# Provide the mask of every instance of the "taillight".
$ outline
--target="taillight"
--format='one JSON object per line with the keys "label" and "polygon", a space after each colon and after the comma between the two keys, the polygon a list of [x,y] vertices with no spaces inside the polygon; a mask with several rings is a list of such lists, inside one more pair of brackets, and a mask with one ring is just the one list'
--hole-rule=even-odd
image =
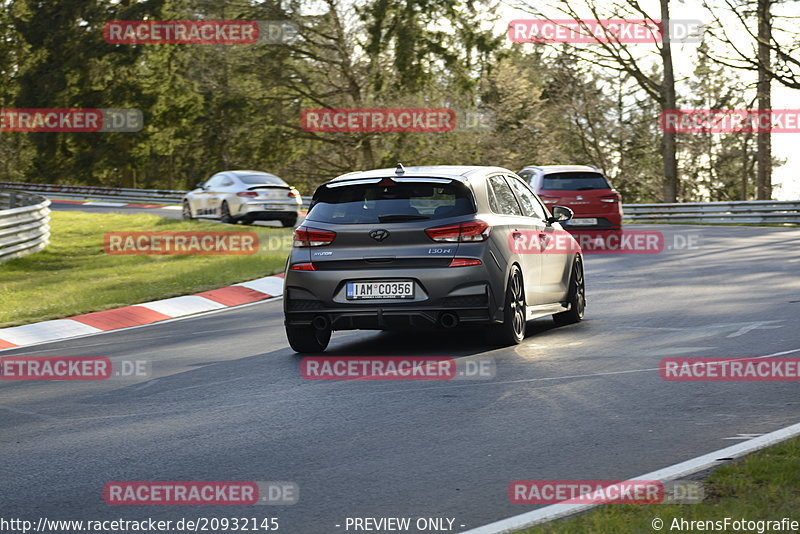
{"label": "taillight", "polygon": [[600,201],[602,202],[611,203],[615,203],[620,201],[621,199],[620,194],[616,193],[612,195],[608,195],[600,197]]}
{"label": "taillight", "polygon": [[453,258],[448,266],[451,267],[476,266],[482,264],[481,260],[472,258]]}
{"label": "taillight", "polygon": [[237,196],[242,197],[257,197],[258,193],[254,191],[243,191],[237,193]]}
{"label": "taillight", "polygon": [[299,196],[299,192],[295,190],[290,190],[287,196],[291,198],[296,198]]}
{"label": "taillight", "polygon": [[316,267],[313,263],[307,262],[302,263],[297,263],[290,266],[290,270],[297,271],[317,271]]}
{"label": "taillight", "polygon": [[303,226],[299,226],[294,232],[293,237],[293,247],[308,247],[323,246],[331,244],[336,237],[336,233],[332,231],[317,229]]}
{"label": "taillight", "polygon": [[560,199],[557,197],[540,196],[539,198],[541,199],[544,204],[555,204]]}
{"label": "taillight", "polygon": [[489,236],[491,228],[486,222],[479,220],[470,221],[426,229],[425,232],[433,241],[440,242],[477,242],[486,240]]}

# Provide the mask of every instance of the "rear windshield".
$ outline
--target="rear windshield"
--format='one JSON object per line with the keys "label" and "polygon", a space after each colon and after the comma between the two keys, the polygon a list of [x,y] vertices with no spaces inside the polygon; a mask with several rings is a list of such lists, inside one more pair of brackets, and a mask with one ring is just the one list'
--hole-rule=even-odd
{"label": "rear windshield", "polygon": [[321,188],[307,216],[307,220],[346,224],[403,222],[417,220],[433,220],[475,213],[470,192],[463,184],[398,183],[391,185],[367,184]]}
{"label": "rear windshield", "polygon": [[578,191],[582,190],[605,189],[609,189],[610,186],[602,174],[590,172],[565,172],[548,174],[543,177],[542,190],[573,190]]}
{"label": "rear windshield", "polygon": [[253,175],[237,176],[244,184],[251,185],[265,184],[276,185],[287,185],[283,180],[276,176],[267,174],[265,175]]}

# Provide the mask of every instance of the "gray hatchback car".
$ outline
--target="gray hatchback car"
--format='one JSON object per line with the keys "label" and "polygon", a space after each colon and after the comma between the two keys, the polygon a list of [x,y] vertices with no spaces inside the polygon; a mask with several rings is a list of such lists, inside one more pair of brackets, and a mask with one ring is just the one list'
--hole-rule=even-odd
{"label": "gray hatchback car", "polygon": [[333,330],[423,328],[454,328],[460,325],[485,325],[499,344],[513,345],[525,338],[526,321],[551,314],[558,325],[581,321],[586,303],[582,259],[578,244],[559,224],[573,216],[569,208],[554,206],[551,214],[527,184],[513,172],[499,167],[457,166],[404,167],[400,164],[395,168],[345,174],[321,185],[314,193],[306,220],[294,231],[293,246],[285,271],[284,304],[286,334],[292,348],[299,353],[325,351]]}

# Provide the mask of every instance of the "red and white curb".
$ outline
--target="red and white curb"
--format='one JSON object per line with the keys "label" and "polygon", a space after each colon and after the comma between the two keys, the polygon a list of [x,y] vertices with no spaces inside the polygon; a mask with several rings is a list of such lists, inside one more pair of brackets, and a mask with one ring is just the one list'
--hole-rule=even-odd
{"label": "red and white curb", "polygon": [[89,313],[68,318],[41,322],[32,324],[0,329],[0,350],[27,346],[144,325],[260,301],[281,296],[283,291],[283,273],[191,295],[165,299],[109,310]]}
{"label": "red and white curb", "polygon": [[103,207],[117,207],[140,208],[166,209],[173,210],[178,210],[182,207],[178,205],[141,204],[139,203],[122,203],[114,202],[92,201],[83,201],[69,200],[51,199],[51,202],[57,204],[64,204],[83,205]]}

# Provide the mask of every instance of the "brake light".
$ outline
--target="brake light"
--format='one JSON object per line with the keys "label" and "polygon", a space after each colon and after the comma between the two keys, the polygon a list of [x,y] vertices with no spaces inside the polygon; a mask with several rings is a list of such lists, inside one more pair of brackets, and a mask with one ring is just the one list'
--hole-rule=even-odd
{"label": "brake light", "polygon": [[299,226],[294,232],[293,237],[293,247],[310,247],[330,245],[333,241],[335,239],[336,233],[332,231],[317,229],[303,226]]}
{"label": "brake light", "polygon": [[470,221],[426,229],[425,232],[431,240],[438,242],[475,242],[484,241],[489,237],[491,229],[486,222],[479,220]]}
{"label": "brake light", "polygon": [[296,190],[293,189],[288,192],[288,197],[292,198],[296,198],[299,196],[299,192]]}
{"label": "brake light", "polygon": [[477,259],[469,258],[453,258],[450,263],[449,267],[475,266],[482,264],[481,260]]}
{"label": "brake light", "polygon": [[600,201],[602,202],[611,203],[615,203],[620,201],[621,199],[620,195],[617,193],[614,194],[609,196],[604,196],[600,197]]}
{"label": "brake light", "polygon": [[238,191],[237,196],[242,197],[257,197],[258,193],[254,191],[242,191],[244,192],[239,192]]}
{"label": "brake light", "polygon": [[297,271],[317,271],[316,266],[312,263],[307,262],[303,263],[297,263],[290,266],[290,270]]}
{"label": "brake light", "polygon": [[544,204],[555,204],[560,199],[557,197],[540,196],[539,198],[541,199]]}

